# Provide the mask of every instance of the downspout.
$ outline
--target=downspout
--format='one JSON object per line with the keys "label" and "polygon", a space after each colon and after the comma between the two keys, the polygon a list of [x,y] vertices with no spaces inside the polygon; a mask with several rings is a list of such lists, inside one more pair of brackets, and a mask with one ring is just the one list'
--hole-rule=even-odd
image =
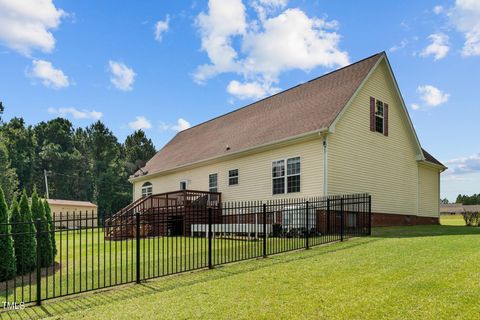
{"label": "downspout", "polygon": [[324,133],[323,136],[323,195],[326,196],[328,195],[328,150],[327,137],[327,133]]}

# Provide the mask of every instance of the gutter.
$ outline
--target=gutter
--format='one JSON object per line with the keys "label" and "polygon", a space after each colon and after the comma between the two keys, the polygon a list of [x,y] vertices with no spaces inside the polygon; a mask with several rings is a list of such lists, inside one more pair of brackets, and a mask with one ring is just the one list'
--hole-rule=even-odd
{"label": "gutter", "polygon": [[129,178],[128,181],[132,183],[143,180],[148,177],[149,178],[168,174],[187,169],[188,168],[196,166],[204,165],[208,163],[218,161],[227,158],[235,158],[247,153],[260,150],[266,148],[281,144],[285,144],[287,145],[295,141],[300,140],[311,137],[315,137],[324,133],[328,132],[328,128],[323,128],[316,130],[290,137],[247,148],[242,149],[235,152],[218,156],[213,157],[190,163],[177,167],[171,169],[149,173],[145,175],[135,176]]}

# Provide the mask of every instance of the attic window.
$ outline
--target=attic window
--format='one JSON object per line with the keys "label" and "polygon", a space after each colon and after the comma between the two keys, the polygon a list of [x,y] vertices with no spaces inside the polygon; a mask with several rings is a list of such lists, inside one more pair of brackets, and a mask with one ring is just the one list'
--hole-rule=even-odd
{"label": "attic window", "polygon": [[374,98],[370,96],[370,131],[380,133],[384,135],[384,136],[388,136],[388,104]]}
{"label": "attic window", "polygon": [[384,132],[384,105],[382,101],[378,100],[376,101],[375,116],[375,131],[383,134]]}

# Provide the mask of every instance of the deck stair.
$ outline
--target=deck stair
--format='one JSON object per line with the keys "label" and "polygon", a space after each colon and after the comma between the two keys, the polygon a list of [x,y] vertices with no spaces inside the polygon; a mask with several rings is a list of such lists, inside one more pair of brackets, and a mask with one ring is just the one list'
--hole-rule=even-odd
{"label": "deck stair", "polygon": [[151,215],[160,215],[171,210],[179,212],[193,208],[212,208],[219,209],[221,202],[221,193],[190,190],[181,190],[165,193],[153,194],[136,200],[120,210],[109,218],[105,220],[105,226],[104,231],[106,240],[119,240],[136,237],[136,213],[139,212],[140,222],[140,237],[148,237],[151,233],[152,227],[149,223],[152,219]]}

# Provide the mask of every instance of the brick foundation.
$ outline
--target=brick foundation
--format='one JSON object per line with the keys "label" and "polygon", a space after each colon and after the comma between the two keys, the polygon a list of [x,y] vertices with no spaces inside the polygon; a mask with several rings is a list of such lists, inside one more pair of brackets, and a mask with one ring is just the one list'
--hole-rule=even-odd
{"label": "brick foundation", "polygon": [[403,226],[426,225],[434,225],[439,224],[439,217],[425,217],[413,215],[394,214],[376,213],[372,213],[372,227],[397,226]]}

